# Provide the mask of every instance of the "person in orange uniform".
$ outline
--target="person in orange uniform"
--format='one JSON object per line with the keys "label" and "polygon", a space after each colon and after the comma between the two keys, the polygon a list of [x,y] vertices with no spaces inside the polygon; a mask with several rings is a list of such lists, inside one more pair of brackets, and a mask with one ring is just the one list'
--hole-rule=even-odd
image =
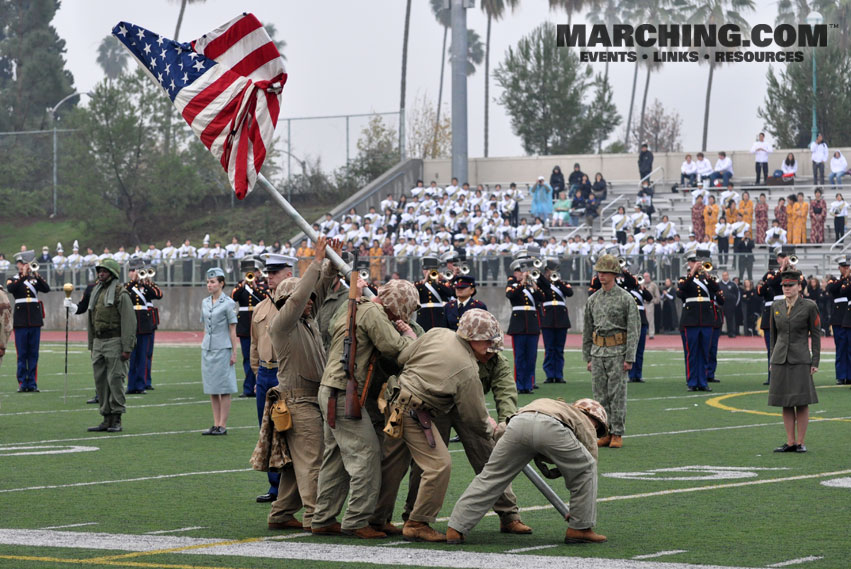
{"label": "person in orange uniform", "polygon": [[310,264],[315,252],[312,243],[308,240],[304,240],[297,250],[296,255],[298,259],[298,275],[304,274]]}
{"label": "person in orange uniform", "polygon": [[715,228],[719,218],[720,208],[716,202],[715,197],[710,195],[708,198],[708,205],[706,205],[703,211],[703,215],[705,227],[705,235],[709,236],[711,241],[715,239]]}
{"label": "person in orange uniform", "polygon": [[749,192],[746,191],[742,193],[742,198],[738,205],[738,213],[741,213],[745,222],[751,227],[753,227],[755,202],[750,199]]}
{"label": "person in orange uniform", "polygon": [[806,233],[806,222],[809,212],[809,205],[804,199],[804,194],[800,192],[795,196],[790,196],[788,200],[792,203],[789,208],[790,212],[789,227],[789,244],[801,244],[807,242]]}

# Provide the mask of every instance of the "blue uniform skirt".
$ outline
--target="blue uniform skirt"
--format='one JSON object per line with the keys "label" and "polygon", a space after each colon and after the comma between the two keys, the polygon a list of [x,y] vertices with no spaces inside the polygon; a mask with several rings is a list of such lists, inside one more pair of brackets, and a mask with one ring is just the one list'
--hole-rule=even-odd
{"label": "blue uniform skirt", "polygon": [[202,350],[201,354],[203,390],[205,394],[216,395],[236,393],[237,389],[235,366],[230,364],[230,360],[232,352],[231,348],[214,350]]}

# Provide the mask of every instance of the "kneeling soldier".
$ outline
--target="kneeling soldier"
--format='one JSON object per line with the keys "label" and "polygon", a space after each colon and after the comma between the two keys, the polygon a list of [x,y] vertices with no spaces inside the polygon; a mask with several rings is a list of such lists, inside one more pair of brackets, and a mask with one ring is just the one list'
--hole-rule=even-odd
{"label": "kneeling soldier", "polygon": [[[563,401],[541,398],[520,409],[506,424],[498,426],[497,433],[504,431],[483,470],[471,483],[459,499],[452,512],[446,537],[449,544],[463,543],[465,535],[477,524],[513,479],[532,458],[547,478],[564,477],[566,486],[570,493],[570,512],[565,543],[606,542],[606,537],[595,533],[592,528],[596,523],[597,476],[597,449],[596,438],[606,436],[607,414],[599,403],[590,399],[581,399],[571,405]],[[557,470],[550,469],[544,462],[555,463]]]}

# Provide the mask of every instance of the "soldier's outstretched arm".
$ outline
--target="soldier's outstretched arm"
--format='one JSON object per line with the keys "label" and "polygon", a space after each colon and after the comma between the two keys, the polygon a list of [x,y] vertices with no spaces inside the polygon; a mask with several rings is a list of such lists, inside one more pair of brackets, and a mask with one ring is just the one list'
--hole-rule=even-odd
{"label": "soldier's outstretched arm", "polygon": [[640,334],[641,322],[639,312],[636,303],[630,300],[627,315],[627,334],[625,362],[631,364],[635,361],[635,357]]}

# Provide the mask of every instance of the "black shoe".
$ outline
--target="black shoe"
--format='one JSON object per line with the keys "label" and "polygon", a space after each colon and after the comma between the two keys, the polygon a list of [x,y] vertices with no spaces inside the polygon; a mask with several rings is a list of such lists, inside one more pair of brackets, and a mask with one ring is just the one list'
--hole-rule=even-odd
{"label": "black shoe", "polygon": [[706,380],[708,381],[706,382],[711,383],[720,383],[720,380],[719,380],[715,378],[710,378]]}
{"label": "black shoe", "polygon": [[451,443],[460,443],[461,441],[460,437],[457,435],[455,436],[450,438],[449,441]]}
{"label": "black shoe", "polygon": [[629,379],[629,382],[636,383],[646,383],[644,382],[646,381],[641,378],[636,378],[632,379]]}
{"label": "black shoe", "polygon": [[122,430],[121,418],[121,414],[116,414],[118,415],[113,415],[113,419],[111,424],[107,429],[108,432],[121,432]]}
{"label": "black shoe", "polygon": [[36,387],[32,387],[34,388],[29,388],[28,392],[40,392],[38,388]]}
{"label": "black shoe", "polygon": [[108,416],[104,416],[103,422],[97,426],[87,428],[87,432],[104,432],[108,430],[110,424]]}
{"label": "black shoe", "polygon": [[537,384],[535,385],[533,385],[533,389],[537,389],[540,387]]}
{"label": "black shoe", "polygon": [[701,391],[711,392],[713,390],[708,386],[704,386],[706,387],[699,387],[698,390]]}
{"label": "black shoe", "polygon": [[240,398],[244,398],[248,397],[248,395],[244,393],[242,393],[237,396]]}
{"label": "black shoe", "polygon": [[19,386],[18,390],[17,388],[17,392],[24,392],[26,391],[22,386]]}
{"label": "black shoe", "polygon": [[844,385],[847,383],[846,380],[842,379],[837,379],[836,381],[836,385]]}
{"label": "black shoe", "polygon": [[256,497],[256,502],[261,503],[267,503],[275,501],[277,499],[277,495],[271,494],[272,493],[267,493]]}
{"label": "black shoe", "polygon": [[213,435],[226,435],[227,433],[227,429],[223,427],[219,426],[215,427],[214,426],[214,431],[209,434]]}
{"label": "black shoe", "polygon": [[765,380],[767,381],[763,382],[763,385],[770,385],[770,381],[769,380]]}
{"label": "black shoe", "polygon": [[546,378],[544,382],[545,384],[554,383],[554,380],[551,378]]}
{"label": "black shoe", "polygon": [[784,452],[797,452],[798,447],[799,446],[794,444],[792,445],[784,444],[780,447],[775,448],[773,452],[781,453]]}
{"label": "black shoe", "polygon": [[806,453],[807,451],[807,449],[805,445],[801,444],[800,445],[796,445],[796,447],[795,452],[800,453]]}
{"label": "black shoe", "polygon": [[692,391],[697,391],[697,388],[695,387],[688,387],[688,391],[694,392]]}
{"label": "black shoe", "polygon": [[202,435],[213,435],[217,434],[216,430],[217,432],[218,427],[214,425],[215,426],[212,426],[208,429],[201,432]]}
{"label": "black shoe", "polygon": [[98,404],[99,402],[99,400],[97,395],[96,394],[93,398],[86,401],[86,404]]}
{"label": "black shoe", "polygon": [[148,390],[154,390],[156,389],[152,386],[145,386],[145,388],[143,388],[147,391]]}
{"label": "black shoe", "polygon": [[558,378],[560,379],[555,379],[554,382],[557,383],[563,384],[567,382],[562,378]]}

